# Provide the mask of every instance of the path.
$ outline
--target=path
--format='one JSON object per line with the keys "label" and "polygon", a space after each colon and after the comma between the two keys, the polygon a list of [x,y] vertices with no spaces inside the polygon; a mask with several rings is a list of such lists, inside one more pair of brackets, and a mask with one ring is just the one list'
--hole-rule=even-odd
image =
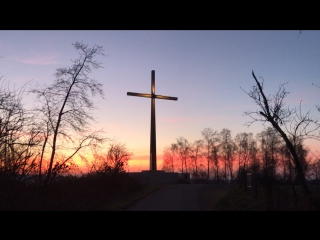
{"label": "path", "polygon": [[[213,187],[207,184],[177,184],[168,186],[157,191],[140,200],[135,204],[127,209],[126,211],[201,211],[205,205],[209,203],[205,196],[212,198],[212,191]],[[206,191],[211,191],[211,194],[203,193]]]}

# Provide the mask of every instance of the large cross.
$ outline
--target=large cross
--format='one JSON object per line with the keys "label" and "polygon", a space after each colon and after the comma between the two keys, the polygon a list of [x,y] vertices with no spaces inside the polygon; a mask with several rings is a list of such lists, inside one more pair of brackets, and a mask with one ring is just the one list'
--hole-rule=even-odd
{"label": "large cross", "polygon": [[127,95],[132,96],[151,98],[151,122],[150,143],[150,171],[157,171],[156,152],[156,133],[155,114],[155,98],[169,100],[178,100],[178,98],[177,97],[173,97],[158,95],[155,94],[155,72],[153,69],[151,72],[151,94],[127,92]]}

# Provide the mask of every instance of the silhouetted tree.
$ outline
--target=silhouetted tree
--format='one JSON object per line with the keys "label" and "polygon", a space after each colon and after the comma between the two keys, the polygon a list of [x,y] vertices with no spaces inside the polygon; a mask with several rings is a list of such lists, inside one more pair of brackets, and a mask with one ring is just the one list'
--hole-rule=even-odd
{"label": "silhouetted tree", "polygon": [[94,162],[96,171],[111,174],[120,173],[125,172],[128,165],[128,161],[132,158],[133,154],[133,153],[129,151],[125,145],[125,144],[119,142],[115,140],[112,140],[109,144],[108,148],[107,153],[94,153],[93,157],[94,157],[95,161]]}
{"label": "silhouetted tree", "polygon": [[242,133],[238,133],[235,138],[235,143],[237,144],[238,164],[238,168],[244,167],[242,168],[245,170],[246,170],[249,164],[250,158],[250,154],[254,145],[255,145],[255,141],[253,137],[253,133],[248,133],[244,132]]}
{"label": "silhouetted tree", "polygon": [[214,146],[219,140],[217,131],[214,131],[210,128],[206,128],[201,132],[203,143],[203,144],[205,151],[205,155],[207,159],[207,173],[208,181],[210,178],[210,162],[212,158],[211,153],[212,155],[212,150]]}
{"label": "silhouetted tree", "polygon": [[172,172],[174,172],[175,168],[177,165],[176,161],[177,161],[176,157],[174,156],[178,155],[178,148],[177,143],[173,143],[169,146],[167,146],[164,148],[163,157],[163,161],[162,170]]}
{"label": "silhouetted tree", "polygon": [[256,142],[253,137],[253,133],[248,133],[244,132],[236,135],[235,140],[236,145],[237,143],[238,166],[238,178],[240,185],[240,187],[246,187],[247,171],[247,170],[249,166],[250,159],[253,154],[252,151],[255,151],[254,147],[256,146]]}
{"label": "silhouetted tree", "polygon": [[90,79],[88,75],[94,69],[101,68],[101,64],[94,59],[98,55],[104,55],[103,50],[101,46],[94,46],[91,48],[82,43],[77,42],[73,45],[79,52],[79,57],[71,62],[74,62],[70,67],[58,68],[55,74],[56,79],[52,85],[34,88],[30,92],[37,94],[37,98],[41,106],[35,109],[43,124],[42,132],[44,139],[41,152],[41,156],[48,154],[48,166],[45,172],[44,187],[48,184],[52,177],[52,170],[56,160],[56,153],[63,149],[67,150],[64,156],[60,155],[59,165],[63,166],[70,160],[83,148],[103,141],[105,139],[99,136],[99,131],[94,131],[90,132],[89,125],[90,121],[95,120],[89,111],[94,109],[94,105],[92,101],[89,97],[90,92],[92,96],[99,95],[104,98],[102,84],[93,79]]}
{"label": "silhouetted tree", "polygon": [[274,95],[267,97],[264,92],[263,87],[263,81],[260,83],[257,79],[253,71],[251,72],[256,83],[249,92],[246,92],[251,99],[260,107],[260,110],[252,112],[245,112],[245,114],[253,119],[248,125],[249,127],[254,121],[269,122],[272,126],[281,136],[285,142],[292,156],[298,178],[302,188],[302,190],[305,195],[310,197],[312,195],[306,181],[302,163],[296,150],[296,146],[299,141],[308,137],[314,137],[313,133],[319,128],[318,121],[317,119],[311,117],[309,112],[303,114],[301,110],[301,103],[299,110],[289,108],[285,108],[285,99],[288,94],[284,87],[285,84],[280,85],[279,89]]}
{"label": "silhouetted tree", "polygon": [[214,145],[212,149],[211,156],[212,154],[212,159],[214,167],[214,178],[217,182],[218,184],[220,181],[220,173],[219,156],[219,146]]}
{"label": "silhouetted tree", "polygon": [[163,159],[162,170],[170,172],[174,172],[174,153],[171,149],[171,147],[165,147],[163,153]]}
{"label": "silhouetted tree", "polygon": [[32,116],[24,107],[22,103],[22,99],[26,85],[19,89],[10,90],[9,82],[3,81],[0,77],[0,154],[0,175],[6,178],[17,181],[23,181],[29,179],[28,175],[35,174],[37,153],[34,149],[38,142],[38,132],[34,127],[32,123]]}
{"label": "silhouetted tree", "polygon": [[269,206],[272,207],[273,203],[273,191],[276,181],[276,172],[278,164],[278,156],[280,151],[281,144],[283,140],[277,131],[273,127],[269,127],[257,134],[257,138],[260,143],[261,168],[262,175],[261,180],[263,187],[264,187]]}
{"label": "silhouetted tree", "polygon": [[278,132],[273,128],[272,127],[268,127],[263,131],[257,134],[257,138],[260,143],[261,158],[262,162],[262,166],[263,170],[268,171],[270,175],[271,178],[275,177],[278,161],[278,156],[280,147],[282,143],[282,139]]}
{"label": "silhouetted tree", "polygon": [[196,140],[192,145],[190,151],[190,157],[194,165],[194,169],[195,168],[193,172],[194,172],[193,177],[198,178],[198,164],[199,157],[200,159],[202,155],[201,153],[201,149],[203,146],[203,141],[201,140]]}
{"label": "silhouetted tree", "polygon": [[171,163],[173,171],[174,171],[175,165],[175,156],[177,152],[177,150],[178,148],[176,143],[172,143],[170,147],[170,150],[172,154],[172,161]]}
{"label": "silhouetted tree", "polygon": [[250,162],[248,168],[251,172],[255,173],[259,173],[261,166],[260,161],[258,157],[258,149],[257,142],[258,141],[254,140],[251,142],[250,153]]}
{"label": "silhouetted tree", "polygon": [[220,133],[219,135],[220,137],[220,147],[222,155],[224,159],[225,165],[225,181],[227,181],[227,171],[229,171],[230,181],[234,180],[233,179],[233,166],[234,156],[237,149],[237,147],[233,140],[232,141],[231,132],[229,129],[224,128]]}
{"label": "silhouetted tree", "polygon": [[176,139],[177,153],[181,162],[181,170],[183,174],[184,172],[184,168],[187,173],[187,160],[189,156],[190,150],[190,145],[187,139],[183,137],[180,136],[180,137]]}
{"label": "silhouetted tree", "polygon": [[294,167],[293,160],[291,156],[290,152],[285,143],[283,143],[280,147],[279,151],[280,155],[280,160],[279,164],[282,169],[282,178],[284,182],[286,182],[293,183],[294,175]]}

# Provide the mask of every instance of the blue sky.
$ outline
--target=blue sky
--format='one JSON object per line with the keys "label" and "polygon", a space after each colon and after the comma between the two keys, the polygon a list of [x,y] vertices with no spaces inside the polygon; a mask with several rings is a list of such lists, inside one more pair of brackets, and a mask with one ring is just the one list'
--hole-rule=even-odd
{"label": "blue sky", "polygon": [[[115,138],[124,143],[134,154],[135,166],[139,162],[139,170],[149,169],[150,113],[151,99],[127,96],[127,92],[151,93],[151,71],[155,69],[155,94],[178,97],[178,101],[156,100],[156,118],[158,170],[161,166],[161,157],[164,147],[174,143],[178,137],[182,136],[192,142],[201,138],[201,131],[205,128],[211,128],[220,132],[224,128],[230,129],[233,137],[240,132],[251,132],[255,134],[263,130],[261,123],[255,123],[249,128],[244,125],[250,120],[243,112],[258,109],[242,89],[249,91],[254,82],[251,72],[254,71],[257,77],[263,76],[266,94],[272,94],[277,91],[280,84],[287,82],[286,88],[290,93],[286,100],[289,106],[297,107],[302,99],[302,109],[311,111],[312,115],[320,117],[314,105],[320,104],[320,89],[312,85],[312,83],[320,85],[320,31],[303,31],[300,35],[298,30],[148,30],[0,30],[0,76],[18,86],[28,83],[33,87],[36,83],[49,84],[53,82],[56,67],[71,66],[71,59],[77,58],[78,54],[71,44],[78,41],[92,46],[96,44],[103,47],[105,55],[97,58],[104,67],[93,72],[90,76],[103,84],[106,99],[94,98],[97,109],[93,114],[98,122],[95,125],[97,129],[103,128],[109,138]],[[34,97],[29,95],[24,98],[26,106],[32,107]]]}

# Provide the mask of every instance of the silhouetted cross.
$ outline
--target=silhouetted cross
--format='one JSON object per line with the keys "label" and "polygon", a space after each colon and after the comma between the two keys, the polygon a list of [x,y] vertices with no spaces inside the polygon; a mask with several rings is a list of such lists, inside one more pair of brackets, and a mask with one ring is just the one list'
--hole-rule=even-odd
{"label": "silhouetted cross", "polygon": [[177,97],[173,97],[158,95],[155,94],[155,72],[153,69],[151,72],[151,94],[135,93],[131,92],[127,92],[127,95],[132,96],[151,98],[151,123],[150,144],[150,171],[155,171],[157,170],[156,159],[156,134],[155,113],[155,98],[169,100],[178,100],[178,98]]}

